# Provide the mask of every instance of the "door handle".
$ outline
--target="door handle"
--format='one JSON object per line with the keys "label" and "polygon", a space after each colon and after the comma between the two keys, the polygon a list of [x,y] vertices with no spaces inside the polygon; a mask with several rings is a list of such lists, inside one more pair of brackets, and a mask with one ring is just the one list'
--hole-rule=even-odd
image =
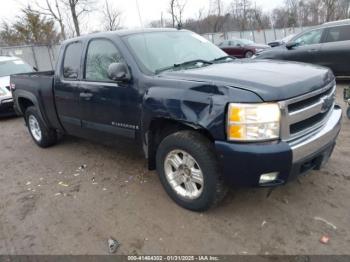
{"label": "door handle", "polygon": [[318,52],[320,50],[318,49],[310,49],[309,52]]}
{"label": "door handle", "polygon": [[80,98],[82,98],[86,100],[90,100],[93,96],[93,94],[92,93],[84,92],[82,93],[80,93]]}

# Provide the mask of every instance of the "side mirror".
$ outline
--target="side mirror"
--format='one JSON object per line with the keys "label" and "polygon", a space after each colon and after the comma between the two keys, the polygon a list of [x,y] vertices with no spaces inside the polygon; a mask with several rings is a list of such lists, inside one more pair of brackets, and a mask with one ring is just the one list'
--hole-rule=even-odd
{"label": "side mirror", "polygon": [[286,44],[286,48],[290,50],[291,49],[297,46],[299,44],[295,42],[289,42],[287,43]]}
{"label": "side mirror", "polygon": [[126,64],[124,63],[113,63],[109,65],[107,73],[109,78],[114,81],[121,81],[126,82],[130,80],[131,80],[131,75],[130,77],[129,71]]}
{"label": "side mirror", "polygon": [[242,47],[242,45],[240,44],[235,45],[238,47]]}
{"label": "side mirror", "polygon": [[33,69],[35,72],[38,72],[38,68],[34,66]]}

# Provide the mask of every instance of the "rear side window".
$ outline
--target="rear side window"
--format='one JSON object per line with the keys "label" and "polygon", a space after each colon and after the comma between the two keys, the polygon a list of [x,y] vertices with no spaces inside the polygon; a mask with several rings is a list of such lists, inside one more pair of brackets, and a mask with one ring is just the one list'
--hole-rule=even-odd
{"label": "rear side window", "polygon": [[66,49],[64,60],[63,71],[63,77],[66,79],[71,79],[73,80],[78,78],[78,74],[79,72],[81,59],[82,51],[82,44],[79,42],[74,42],[76,43],[69,44]]}
{"label": "rear side window", "polygon": [[89,45],[86,58],[85,79],[92,81],[111,81],[108,76],[108,67],[113,63],[118,63],[122,61],[122,58],[117,48],[108,40],[100,39],[92,40]]}
{"label": "rear side window", "polygon": [[346,41],[350,40],[350,25],[346,25],[348,26],[340,26],[332,28],[329,29],[327,36],[326,42],[331,42]]}

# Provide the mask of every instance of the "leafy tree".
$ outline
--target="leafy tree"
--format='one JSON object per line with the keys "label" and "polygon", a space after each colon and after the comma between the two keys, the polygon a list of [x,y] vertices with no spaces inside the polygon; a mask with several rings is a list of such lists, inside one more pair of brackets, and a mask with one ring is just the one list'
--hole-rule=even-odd
{"label": "leafy tree", "polygon": [[50,45],[55,44],[59,42],[60,36],[55,29],[54,21],[49,20],[38,13],[29,6],[22,10],[22,15],[18,17],[17,21],[12,24],[3,22],[2,29],[0,32],[0,36],[3,42],[8,45],[33,44],[41,44]]}

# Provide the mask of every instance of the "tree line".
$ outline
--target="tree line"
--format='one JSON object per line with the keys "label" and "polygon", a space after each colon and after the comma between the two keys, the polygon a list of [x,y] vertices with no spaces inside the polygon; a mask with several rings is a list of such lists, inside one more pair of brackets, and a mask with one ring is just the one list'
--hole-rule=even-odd
{"label": "tree line", "polygon": [[[160,19],[149,22],[148,27],[179,27],[191,30],[201,34],[208,33],[235,31],[258,30],[270,28],[277,28],[312,26],[331,21],[350,18],[350,0],[286,0],[282,6],[266,12],[252,0],[210,0],[209,8],[201,8],[190,18],[184,19],[189,16],[186,8],[189,0],[167,0],[168,9],[161,11]],[[99,13],[101,24],[101,31],[111,31],[121,29],[123,13],[119,8],[112,4],[112,0],[105,0],[99,3],[95,0],[43,0],[22,8],[20,15],[13,22],[2,21],[0,29],[0,45],[44,44],[52,45],[71,37],[80,36],[82,31],[88,32],[86,20],[91,12]]]}
{"label": "tree line", "polygon": [[88,16],[91,12],[98,12],[101,20],[101,31],[113,31],[121,28],[122,12],[114,6],[110,0],[104,0],[103,4],[99,4],[94,0],[45,0],[42,2],[35,2],[22,8],[20,14],[15,21],[10,22],[2,21],[0,32],[0,45],[7,45],[40,44],[52,45],[58,43],[62,40],[81,35],[82,29],[89,30],[85,27]]}
{"label": "tree line", "polygon": [[195,17],[184,20],[185,13],[188,0],[169,0],[167,12],[171,19],[163,19],[152,21],[150,27],[174,27],[179,26],[202,34],[206,33],[210,33],[234,31],[259,30],[271,28],[301,27],[318,25],[326,22],[350,18],[350,0],[286,0],[282,6],[271,11],[265,11],[252,0],[233,0],[229,2],[221,0],[211,0],[209,9],[199,9]]}

